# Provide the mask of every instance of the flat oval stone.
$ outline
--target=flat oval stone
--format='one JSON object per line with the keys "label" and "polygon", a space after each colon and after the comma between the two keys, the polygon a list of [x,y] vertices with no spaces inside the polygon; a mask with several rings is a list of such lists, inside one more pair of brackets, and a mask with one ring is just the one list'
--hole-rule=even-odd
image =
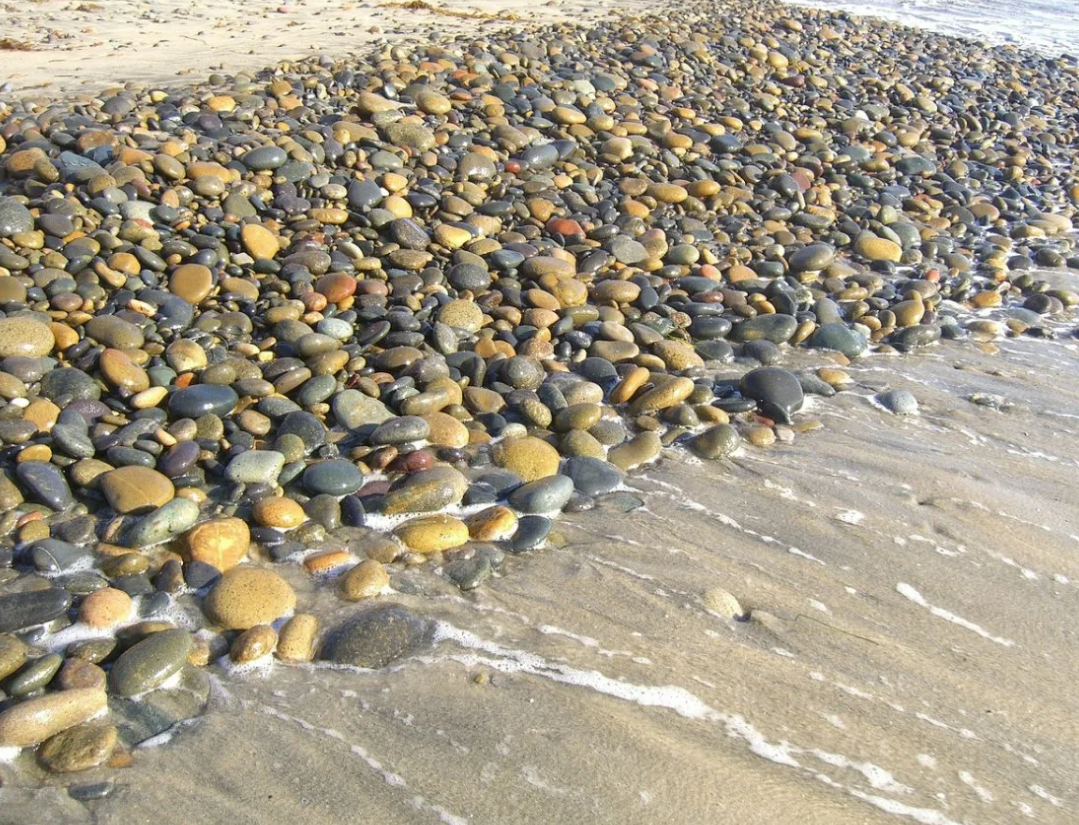
{"label": "flat oval stone", "polygon": [[283,578],[273,571],[244,564],[225,572],[211,590],[204,602],[204,610],[211,621],[225,629],[236,630],[245,630],[260,624],[270,624],[292,611],[295,606],[296,598],[293,589]]}
{"label": "flat oval stone", "polygon": [[285,464],[285,456],[278,452],[270,450],[245,450],[230,461],[226,470],[226,476],[231,482],[249,484],[262,483],[271,485],[275,484]]}
{"label": "flat oval stone", "polygon": [[198,504],[186,498],[175,498],[149,514],[131,528],[126,535],[126,545],[133,548],[148,547],[165,541],[186,531],[198,520],[200,512]]}
{"label": "flat oval stone", "polygon": [[16,474],[23,488],[30,494],[31,498],[44,504],[57,511],[64,510],[76,503],[67,481],[59,468],[50,463],[42,461],[25,461],[17,465]]}
{"label": "flat oval stone", "polygon": [[468,488],[468,481],[462,473],[451,467],[436,467],[415,473],[408,476],[400,483],[393,486],[383,497],[382,513],[386,515],[397,515],[407,513],[432,512],[460,502]]}
{"label": "flat oval stone", "polygon": [[801,409],[804,401],[804,396],[800,383],[795,375],[785,370],[775,367],[763,367],[749,372],[741,379],[740,386],[742,394],[755,400],[762,413],[777,422],[787,424],[791,423],[791,414]]}
{"label": "flat oval stone", "polygon": [[118,742],[118,730],[114,725],[106,723],[87,723],[75,726],[52,737],[45,741],[37,751],[37,760],[41,766],[53,773],[66,773],[82,771],[104,764],[112,755]]}
{"label": "flat oval stone", "polygon": [[465,544],[469,538],[468,527],[461,519],[444,514],[436,514],[414,519],[400,526],[394,531],[396,536],[409,548],[415,552],[425,554],[445,551]]}
{"label": "flat oval stone", "polygon": [[241,157],[241,161],[249,170],[262,171],[278,169],[285,164],[288,159],[287,153],[283,148],[276,146],[261,146],[246,153]]}
{"label": "flat oval stone", "polygon": [[510,541],[509,550],[513,553],[519,553],[534,549],[542,545],[552,530],[554,522],[545,516],[535,515],[525,515],[519,519],[517,530]]}
{"label": "flat oval stone", "polygon": [[6,709],[0,715],[0,747],[32,747],[61,732],[88,720],[107,708],[107,696],[104,690],[97,688],[78,688],[48,694],[27,700]]}
{"label": "flat oval stone", "polygon": [[388,420],[378,426],[371,434],[369,438],[370,443],[374,445],[394,445],[427,439],[430,429],[428,422],[419,416],[400,416]]}
{"label": "flat oval stone", "polygon": [[0,636],[0,680],[5,679],[13,673],[20,669],[26,661],[28,648],[26,644],[14,636],[5,634]]}
{"label": "flat oval stone", "polygon": [[394,417],[393,413],[379,400],[366,395],[356,390],[345,390],[335,395],[331,404],[333,413],[339,424],[346,429],[355,429],[370,424],[378,425]]}
{"label": "flat oval stone", "polygon": [[71,594],[59,587],[36,590],[0,595],[0,633],[14,632],[44,624],[62,616],[66,613],[72,602]]}
{"label": "flat oval stone", "polygon": [[560,457],[556,449],[544,441],[534,436],[503,440],[496,445],[494,452],[494,459],[498,465],[513,472],[526,481],[532,481],[554,475],[559,471]]}
{"label": "flat oval stone", "polygon": [[7,238],[20,233],[28,233],[34,230],[34,218],[30,211],[20,202],[8,197],[0,197],[0,238]]}
{"label": "flat oval stone", "polygon": [[170,396],[168,406],[170,414],[175,418],[187,418],[196,419],[204,415],[211,414],[221,417],[228,415],[240,401],[237,393],[228,385],[198,384],[190,387],[178,390]]}
{"label": "flat oval stone", "polygon": [[574,481],[565,475],[555,475],[524,484],[511,493],[508,500],[511,506],[522,513],[531,514],[543,514],[561,510],[574,494]]}
{"label": "flat oval stone", "polygon": [[798,326],[798,320],[792,316],[776,313],[746,319],[733,326],[728,336],[730,340],[737,342],[747,342],[759,340],[766,340],[778,345],[789,341],[794,334]]}
{"label": "flat oval stone", "polygon": [[123,350],[138,349],[145,343],[144,335],[142,329],[129,321],[112,315],[97,315],[89,320],[86,324],[86,335],[106,347]]}
{"label": "flat oval stone", "polygon": [[817,349],[837,351],[849,358],[855,358],[865,353],[868,343],[863,335],[841,323],[829,323],[820,325],[808,341],[810,347]]}
{"label": "flat oval stone", "polygon": [[310,493],[317,494],[323,493],[336,496],[340,496],[355,492],[363,485],[363,475],[359,468],[346,459],[330,459],[308,466],[303,474],[303,487]]}
{"label": "flat oval stone", "polygon": [[29,317],[0,318],[0,358],[19,357],[39,358],[48,355],[55,345],[55,338],[48,325]]}
{"label": "flat oval stone", "polygon": [[112,509],[121,514],[136,514],[147,513],[169,502],[174,498],[175,490],[172,481],[162,474],[148,467],[130,465],[109,471],[99,477],[98,486]]}
{"label": "flat oval stone", "polygon": [[385,667],[423,648],[429,641],[431,634],[431,625],[399,605],[390,603],[376,606],[353,617],[332,631],[320,652],[320,659],[340,664],[373,669]]}
{"label": "flat oval stone", "polygon": [[789,257],[789,265],[792,273],[815,272],[825,269],[834,261],[836,252],[834,248],[826,244],[820,243],[815,243],[798,250]]}
{"label": "flat oval stone", "polygon": [[689,440],[689,447],[699,457],[713,460],[725,458],[735,452],[741,443],[741,438],[737,430],[729,424],[720,424],[706,430]]}
{"label": "flat oval stone", "polygon": [[235,567],[247,556],[251,541],[250,529],[244,520],[234,517],[220,517],[203,522],[191,528],[185,536],[186,551],[185,558],[189,561],[202,562],[224,572]]}
{"label": "flat oval stone", "polygon": [[563,470],[564,474],[572,480],[577,491],[586,495],[593,496],[613,491],[623,482],[624,474],[620,469],[604,460],[588,456],[578,456],[569,459]]}
{"label": "flat oval stone", "polygon": [[131,697],[152,690],[160,686],[183,667],[191,650],[193,642],[190,632],[177,628],[153,633],[124,652],[113,665],[108,678],[109,690],[118,696]]}
{"label": "flat oval stone", "polygon": [[877,395],[876,400],[891,413],[902,416],[909,415],[917,415],[919,407],[918,402],[913,394],[905,390],[890,390]]}

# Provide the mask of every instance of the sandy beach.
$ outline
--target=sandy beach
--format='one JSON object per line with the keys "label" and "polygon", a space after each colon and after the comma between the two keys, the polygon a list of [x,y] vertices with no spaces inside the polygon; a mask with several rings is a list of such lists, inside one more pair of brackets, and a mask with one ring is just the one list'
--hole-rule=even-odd
{"label": "sandy beach", "polygon": [[0,19],[8,45],[0,48],[0,88],[21,96],[99,92],[131,82],[169,86],[205,81],[216,70],[231,74],[254,71],[285,61],[321,55],[341,59],[382,44],[423,42],[437,36],[496,31],[516,22],[581,22],[600,17],[615,9],[648,9],[647,4],[630,0],[586,2],[568,0],[534,3],[517,0],[436,1],[428,9],[403,8],[404,2],[334,3],[323,0],[302,0],[296,3],[257,2],[140,2],[133,0],[105,3],[46,0],[28,5],[6,4],[0,7]]}
{"label": "sandy beach", "polygon": [[[988,252],[979,233],[995,223],[1014,201],[1011,196],[970,197],[969,234],[938,250],[954,271],[942,264],[929,275],[920,251],[933,241],[933,232],[908,238],[893,227],[900,222],[878,219],[885,208],[919,216],[944,236],[967,216],[941,204],[947,181],[930,196],[892,191],[866,202],[883,239],[897,252],[878,256],[860,237],[848,237],[849,253],[856,248],[858,265],[821,275],[818,282],[807,276],[841,263],[832,253],[823,265],[793,272],[794,254],[805,251],[812,232],[825,232],[810,221],[796,226],[790,210],[769,200],[741,206],[733,199],[718,207],[713,192],[699,197],[709,221],[725,208],[723,254],[675,264],[669,257],[649,270],[658,279],[664,265],[676,268],[669,278],[693,295],[693,279],[706,263],[724,267],[724,288],[729,290],[715,305],[739,306],[729,293],[739,282],[757,283],[736,248],[745,250],[744,261],[782,263],[790,277],[821,287],[811,300],[798,298],[799,325],[810,309],[824,318],[829,293],[853,329],[857,322],[862,350],[847,358],[837,348],[788,346],[794,340],[794,308],[779,365],[799,376],[834,375],[838,370],[849,378],[805,394],[786,425],[762,407],[728,405],[742,439],[737,448],[717,460],[702,459],[684,436],[704,430],[705,422],[662,418],[666,431],[683,431],[654,461],[628,472],[615,490],[607,490],[559,516],[543,548],[505,557],[480,588],[461,588],[441,574],[452,555],[424,563],[413,554],[386,560],[387,585],[376,600],[402,606],[428,623],[424,641],[405,657],[377,670],[320,660],[289,664],[265,655],[250,666],[229,663],[227,648],[205,631],[190,657],[203,654],[209,666],[186,666],[165,686],[184,699],[160,700],[168,691],[156,683],[151,694],[124,699],[123,717],[147,736],[130,749],[117,750],[122,759],[80,773],[51,773],[36,766],[28,748],[0,750],[0,825],[112,825],[112,823],[446,823],[448,825],[661,822],[691,825],[805,823],[805,825],[1012,825],[1025,822],[1069,825],[1079,819],[1079,630],[1074,619],[1079,602],[1079,509],[1072,493],[1079,478],[1079,343],[1072,309],[1064,299],[1079,291],[1079,272],[1067,256],[1074,242],[1068,184],[1075,182],[1062,173],[1059,181],[1040,158],[1033,160],[1028,174],[1006,172],[1025,198],[1036,192],[1058,206],[1060,218],[1055,222],[1024,202],[1030,234],[1009,234],[1009,245]],[[390,47],[465,33],[472,39],[527,24],[600,21],[613,14],[652,11],[645,3],[577,0],[540,5],[519,0],[437,3],[437,7],[475,16],[461,16],[365,4],[120,2],[110,4],[48,0],[33,5],[0,7],[4,35],[28,51],[0,51],[0,116],[11,101],[34,100],[30,110],[43,111],[47,101],[82,99],[128,83],[150,89],[173,89],[189,83],[209,84],[190,96],[206,100],[230,86],[241,99],[256,71],[280,62],[327,55],[327,62],[353,58],[366,50],[386,64],[405,63]],[[358,611],[355,603],[341,599],[331,574],[255,552],[243,567],[272,566],[294,594],[293,603],[264,624],[295,611],[318,616],[322,628],[339,627]],[[729,358],[699,358],[679,367],[677,360],[640,352],[648,369],[689,374],[700,386],[736,387],[748,370],[760,368],[772,355],[759,338],[739,340]],[[328,245],[339,242],[333,252],[379,242],[375,222],[363,224],[351,248],[329,218],[311,229],[308,213],[346,207],[318,201],[269,221],[281,239],[267,258],[311,251],[303,232]],[[304,381],[313,377],[307,364],[327,351],[308,351],[287,338],[288,324],[315,324],[335,316],[324,299],[279,316],[274,338],[256,325],[260,346],[230,341],[230,356],[240,351],[264,367],[276,357],[281,361],[306,359]],[[207,204],[180,212],[194,201],[166,203],[175,213],[170,225],[180,228],[162,252],[162,271],[210,258],[198,256],[210,248],[180,235],[191,227],[230,223],[228,210],[218,207],[226,184],[197,191]],[[727,76],[746,83],[746,98],[786,118],[781,83],[765,77],[761,66],[787,62],[783,49],[760,32],[764,58],[738,70],[708,64],[712,80]],[[660,148],[632,160],[605,161],[608,170],[623,163],[627,178],[642,170],[693,186],[681,177],[680,160],[689,166],[699,130],[687,147],[669,138],[669,130],[650,133],[634,117],[634,140],[653,133]],[[864,143],[892,163],[889,153],[905,139],[903,129],[917,119],[936,115],[936,102],[903,96],[912,114],[896,115],[890,145],[885,130],[862,129]],[[232,439],[241,445],[241,427],[224,428],[220,419],[240,419],[229,404],[214,423],[199,418],[198,457],[213,475],[226,463],[226,448],[216,453],[207,444]],[[242,280],[225,267],[237,267],[259,296],[260,279],[278,276],[264,261],[231,235],[233,258],[208,263],[222,279]],[[683,90],[658,84],[647,41],[626,49],[626,75],[646,77],[643,88],[655,88],[654,100],[678,100]],[[399,298],[418,319],[427,300],[445,284],[423,283],[419,273],[429,261],[410,269],[415,294],[384,287],[355,298]],[[237,300],[227,321],[207,289],[193,303],[218,320],[190,341],[226,338],[228,324],[243,327],[234,316],[246,314]],[[315,550],[362,556],[362,529],[325,530],[311,543]],[[494,345],[477,332],[505,320],[500,332],[509,334],[511,300],[486,302],[471,337],[461,336],[471,346]],[[259,198],[275,186],[278,200],[299,197],[253,165],[246,173],[247,190],[234,189],[269,215]],[[108,352],[121,350],[150,372],[165,351],[168,335],[125,346],[108,344]],[[177,593],[174,611],[167,615],[181,627],[203,627],[192,586]],[[906,327],[923,330],[940,321],[931,345],[906,347],[900,315],[918,303],[918,320]],[[30,282],[42,266],[20,266],[14,240],[1,250],[2,282],[21,276]],[[584,163],[550,190],[591,195],[586,186],[604,178]],[[506,241],[506,248],[551,233],[548,226],[569,208],[539,217],[527,214],[519,222],[535,231]],[[170,186],[192,173],[180,166],[179,172],[149,152],[134,157]],[[871,184],[857,181],[878,173],[899,187],[900,174],[874,164],[867,150],[863,166],[843,172],[868,192]],[[129,518],[118,517],[106,531],[110,554],[119,555],[132,516],[108,496],[112,508]],[[665,224],[672,246],[705,246],[691,221]],[[243,139],[228,147],[236,153],[212,156],[222,161],[220,179],[236,187]],[[282,385],[279,374],[265,373],[278,384],[251,393],[263,400],[299,397],[300,382]],[[187,100],[184,128],[222,131],[212,117]],[[354,267],[349,274],[375,273],[377,266],[360,263],[378,258],[367,247],[361,255],[336,257],[333,265]],[[158,319],[133,293],[120,310],[106,304],[104,297],[88,294],[91,310],[137,311]],[[45,443],[47,435],[36,431],[19,443],[11,438],[9,475],[14,478],[18,449],[31,449]],[[905,391],[916,399],[916,413],[892,409],[880,398],[889,391]],[[392,248],[375,248],[384,260],[429,248],[396,236]],[[726,187],[751,189],[756,180],[731,182],[733,162],[708,167]],[[780,144],[752,150],[779,166],[798,154]],[[903,266],[920,267],[922,295],[896,272],[903,242]],[[242,484],[231,500],[222,495],[222,513],[248,515]],[[1044,299],[1054,296],[1040,322],[1030,285],[1036,279],[1045,279]],[[615,297],[597,302],[632,319],[640,288],[628,302]],[[198,712],[158,732],[154,722],[193,703]],[[450,115],[448,132],[483,131],[469,119],[475,113]],[[1021,170],[1020,153],[988,157],[984,165]],[[52,235],[36,250],[42,259],[76,237]],[[781,294],[773,306],[734,317],[736,323],[783,312]],[[27,407],[42,376],[25,380],[21,395],[4,396]],[[399,153],[410,164],[435,153],[431,144]],[[347,121],[374,157],[375,132]],[[600,395],[613,406],[612,389],[628,371],[602,373],[610,380]],[[973,145],[994,130],[964,126],[963,140]],[[331,393],[304,404],[328,419]],[[786,240],[789,250],[777,252],[760,239],[767,232]],[[920,123],[906,148],[941,128]],[[400,172],[403,181],[413,170],[396,159],[379,177]],[[223,385],[250,387],[256,379],[235,372]],[[957,317],[964,334],[943,335],[944,318]],[[782,141],[748,116],[756,139]],[[471,195],[460,178],[445,187],[462,201]],[[644,195],[644,187],[635,195],[652,206],[656,222],[665,201]],[[114,269],[101,252],[96,270],[106,284]],[[708,393],[705,402],[721,410],[734,396]],[[634,334],[607,330],[610,344],[632,343]],[[405,322],[391,333],[410,346],[414,332]],[[1030,255],[1014,272],[1005,270],[1007,254]],[[1035,143],[1048,157],[1069,137]],[[34,284],[3,304],[32,303]],[[454,294],[483,296],[491,285],[467,289],[454,285]],[[584,140],[584,119],[567,121],[567,130]],[[50,513],[5,526],[11,535]],[[432,244],[440,266],[450,260],[452,250]],[[49,310],[68,311],[47,300],[49,283],[37,290]],[[847,99],[836,93],[820,110],[841,123],[828,107]],[[960,286],[942,300],[936,289],[952,288],[965,275],[970,288]],[[399,365],[378,360],[380,372],[404,374]],[[832,186],[836,205],[851,206],[840,186]],[[1046,121],[1036,110],[1026,122],[1034,132]],[[22,172],[6,171],[2,184],[29,179]],[[434,349],[422,340],[425,351],[402,366],[408,370]],[[550,54],[575,41],[568,28]],[[525,145],[499,159],[499,175]],[[171,393],[214,384],[187,380]],[[809,186],[788,196],[804,208]],[[486,410],[468,409],[485,426],[493,419]],[[185,164],[207,163],[211,156],[183,155]],[[215,368],[225,359],[203,361],[192,373]],[[415,201],[416,214],[445,206]],[[307,279],[327,294],[323,272]],[[346,187],[325,175],[317,188]],[[487,448],[488,433],[463,445]],[[360,322],[343,332],[341,341],[362,332]],[[947,164],[949,174],[962,177],[961,161]],[[665,70],[692,51],[668,55]],[[372,210],[348,205],[351,220]],[[363,156],[352,166],[374,177]],[[619,223],[644,237],[645,224]],[[769,439],[751,443],[750,435],[769,429]],[[632,32],[642,18],[630,17],[621,26]],[[625,411],[621,421],[652,426]],[[944,100],[953,86],[934,79]],[[621,369],[638,355],[611,358]],[[621,89],[611,93],[621,107],[629,93]],[[810,71],[787,87],[802,90]],[[519,398],[506,383],[502,394],[518,404]],[[107,454],[91,444],[88,461]],[[259,446],[279,417],[257,434]],[[888,108],[863,106],[882,119]],[[315,449],[300,455],[316,467]],[[484,106],[497,105],[485,86]],[[132,133],[157,139],[154,128]],[[159,226],[170,222],[143,218],[144,225]],[[62,445],[55,437],[47,443],[62,455]],[[1074,104],[1074,93],[1060,93],[1069,107]],[[714,141],[735,134],[715,129]],[[70,188],[87,186],[75,173]],[[929,171],[906,174],[926,182]],[[9,542],[23,550],[31,543],[24,539]],[[480,144],[498,146],[484,131]],[[522,353],[531,339],[515,337]],[[256,403],[239,405],[252,412],[263,410]],[[132,508],[129,513],[144,517],[151,510]],[[586,320],[593,333],[601,315]],[[260,76],[267,89],[277,75]],[[437,149],[461,147],[444,139]],[[852,113],[852,135],[862,122]],[[401,407],[409,393],[389,401]],[[329,463],[337,452],[317,453]],[[114,393],[125,404],[133,393]],[[595,68],[580,63],[581,77]],[[52,645],[44,634],[31,641]],[[0,580],[1,587],[16,579],[15,574]],[[824,381],[811,378],[805,386],[818,386]],[[828,48],[844,49],[831,37]],[[1005,274],[1017,285],[1009,292]],[[692,206],[696,197],[678,195]],[[11,570],[14,551],[4,559]],[[344,393],[344,381],[331,392]],[[653,125],[664,117],[643,119]]]}
{"label": "sandy beach", "polygon": [[[446,639],[417,659],[383,672],[276,667],[271,675],[215,680],[210,713],[157,747],[139,748],[133,767],[110,776],[115,792],[86,809],[58,789],[4,788],[2,822],[89,823],[172,821],[257,823],[302,817],[322,822],[652,822],[672,816],[681,822],[942,823],[1071,822],[1075,811],[1075,629],[1071,618],[1079,584],[1075,529],[1066,493],[1079,465],[1074,439],[1077,393],[1060,389],[1079,364],[1075,345],[1016,344],[994,357],[950,347],[932,355],[868,363],[851,371],[858,385],[819,416],[824,427],[793,446],[734,458],[702,480],[702,467],[676,459],[662,461],[629,483],[648,500],[648,508],[626,517],[593,512],[565,519],[563,547],[527,557],[483,590],[463,596],[420,579],[393,599],[437,617]],[[868,398],[884,386],[916,392],[924,412],[902,419],[873,407]],[[753,614],[747,623],[725,616],[716,589],[726,590]],[[970,403],[976,393],[1004,396],[1006,412]]]}

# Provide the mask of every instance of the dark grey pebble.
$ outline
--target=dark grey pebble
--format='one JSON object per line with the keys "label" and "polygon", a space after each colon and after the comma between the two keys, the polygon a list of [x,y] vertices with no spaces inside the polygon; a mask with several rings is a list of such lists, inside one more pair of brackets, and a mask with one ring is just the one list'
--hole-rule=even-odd
{"label": "dark grey pebble", "polygon": [[384,667],[419,650],[428,642],[432,629],[428,622],[416,616],[401,605],[391,603],[379,605],[352,617],[332,631],[320,652],[320,658],[334,663],[374,669]]}

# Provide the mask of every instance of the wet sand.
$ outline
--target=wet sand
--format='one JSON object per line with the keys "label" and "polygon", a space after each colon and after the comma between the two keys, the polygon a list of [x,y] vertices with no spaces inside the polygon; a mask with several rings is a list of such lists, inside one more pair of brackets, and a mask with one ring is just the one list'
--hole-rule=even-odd
{"label": "wet sand", "polygon": [[[79,805],[56,790],[3,789],[2,822],[96,822],[568,822],[807,823],[1066,823],[1075,821],[1079,662],[1074,617],[1079,588],[1079,537],[1071,495],[1079,466],[1078,346],[1069,341],[1004,340],[995,356],[970,343],[945,345],[903,358],[868,357],[848,368],[857,385],[799,417],[824,424],[794,441],[705,468],[676,450],[630,482],[648,506],[628,515],[590,511],[560,520],[558,546],[508,561],[506,575],[463,597],[422,569],[399,581],[396,600],[439,621],[439,640],[425,655],[385,672],[275,665],[272,675],[225,679],[218,670],[210,714],[172,736],[167,747],[137,748],[133,767],[75,779],[113,778],[115,789],[105,800]],[[909,389],[922,405],[917,417],[895,417],[872,404],[872,394],[886,388]],[[729,591],[751,615],[747,622],[725,616],[714,589]],[[968,401],[976,392],[1003,396],[1003,411]],[[318,610],[345,612],[323,588]],[[828,364],[820,353],[795,366]]]}

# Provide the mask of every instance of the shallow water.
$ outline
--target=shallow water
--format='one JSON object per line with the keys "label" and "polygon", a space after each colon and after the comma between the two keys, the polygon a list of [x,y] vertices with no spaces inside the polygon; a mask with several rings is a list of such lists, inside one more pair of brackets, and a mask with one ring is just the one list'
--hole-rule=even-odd
{"label": "shallow water", "polygon": [[[1076,609],[1079,604],[1079,520],[1072,495],[1079,472],[1079,341],[1060,341],[1002,340],[995,356],[971,342],[946,344],[906,357],[869,356],[848,368],[856,385],[797,418],[819,418],[824,427],[764,450],[750,448],[733,460],[705,465],[676,450],[628,481],[648,506],[628,515],[594,511],[565,517],[553,547],[507,561],[505,575],[464,596],[423,568],[395,580],[396,600],[437,621],[437,641],[426,653],[385,672],[279,665],[241,680],[216,669],[212,713],[172,734],[168,747],[138,748],[133,768],[110,772],[117,789],[105,800],[83,805],[69,800],[56,777],[51,788],[31,790],[26,775],[5,768],[0,822],[143,822],[169,811],[170,822],[271,821],[465,823],[653,822],[678,812],[678,822],[809,823],[1073,823],[1078,817],[1079,714]],[[918,417],[897,417],[880,410],[871,397],[884,388],[909,389],[922,405]],[[326,588],[316,594],[297,572],[295,582],[322,615],[350,613]],[[752,616],[748,622],[731,619],[708,590],[730,592]],[[795,368],[826,365],[827,355],[793,352]],[[969,402],[975,392],[1003,396],[1003,411]]]}
{"label": "shallow water", "polygon": [[1009,44],[1048,55],[1079,55],[1079,21],[1074,0],[956,0],[825,0],[786,0],[795,4],[879,18],[941,33],[979,40],[995,45]]}

